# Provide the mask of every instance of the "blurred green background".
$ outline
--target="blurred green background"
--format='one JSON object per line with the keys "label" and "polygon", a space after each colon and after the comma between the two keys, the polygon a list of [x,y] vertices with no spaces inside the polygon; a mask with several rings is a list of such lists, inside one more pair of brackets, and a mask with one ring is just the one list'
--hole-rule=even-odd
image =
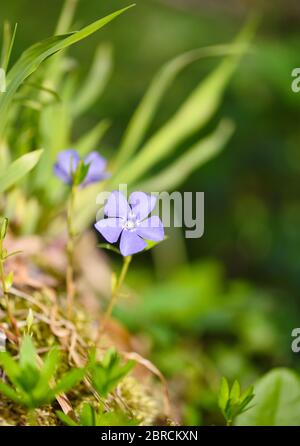
{"label": "blurred green background", "polygon": [[[251,382],[263,372],[276,365],[291,365],[299,369],[299,358],[290,349],[292,328],[299,326],[300,248],[300,174],[299,127],[300,94],[291,92],[292,69],[300,66],[299,43],[300,6],[298,1],[273,1],[263,7],[260,2],[240,0],[137,0],[136,8],[71,50],[83,77],[89,66],[98,41],[111,42],[114,52],[114,69],[109,85],[104,94],[76,130],[79,134],[106,116],[111,118],[113,124],[103,143],[108,153],[115,150],[128,121],[154,74],[163,63],[182,52],[207,45],[230,42],[253,12],[262,15],[250,53],[243,60],[226,92],[223,104],[211,125],[221,116],[230,117],[236,124],[235,134],[223,152],[192,175],[180,189],[187,191],[205,191],[205,235],[200,239],[186,240],[181,248],[181,239],[169,244],[155,255],[156,272],[149,273],[150,256],[133,267],[128,281],[145,298],[119,308],[118,315],[134,333],[144,331],[154,361],[170,379],[171,385],[182,392],[185,403],[184,415],[186,423],[199,423],[205,416],[210,422],[215,401],[208,389],[216,389],[220,375],[225,374],[231,379],[237,376],[244,383]],[[19,24],[13,58],[29,45],[53,33],[63,1],[9,0],[0,9],[0,21],[6,18]],[[217,64],[215,60],[201,60],[184,70],[165,97],[152,129],[158,128],[172,114],[194,86]],[[77,28],[129,3],[123,0],[81,0],[76,15]]]}

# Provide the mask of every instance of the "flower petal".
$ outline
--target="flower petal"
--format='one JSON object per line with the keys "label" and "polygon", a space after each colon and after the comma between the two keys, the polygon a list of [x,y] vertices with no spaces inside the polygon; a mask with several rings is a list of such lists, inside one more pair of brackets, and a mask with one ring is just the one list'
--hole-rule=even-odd
{"label": "flower petal", "polygon": [[123,256],[129,256],[141,251],[143,251],[147,245],[145,241],[141,238],[139,237],[135,231],[131,231],[124,229],[121,236],[120,247],[120,251]]}
{"label": "flower petal", "polygon": [[144,239],[158,242],[163,240],[164,238],[164,227],[162,222],[158,216],[151,216],[151,217],[139,223],[139,224],[136,229],[136,233],[141,237]]}
{"label": "flower petal", "polygon": [[110,195],[108,199],[104,208],[104,214],[109,217],[120,217],[126,219],[130,211],[130,208],[124,195],[124,194],[119,191],[113,191]]}
{"label": "flower petal", "polygon": [[63,170],[57,162],[54,166],[54,171],[55,175],[65,183],[70,184],[72,181],[72,177],[70,173],[67,173],[64,169]]}
{"label": "flower petal", "polygon": [[100,181],[108,177],[109,175],[106,171],[107,162],[105,158],[103,157],[98,153],[94,151],[93,151],[85,158],[84,162],[85,164],[89,164],[89,169],[86,177],[83,183],[83,185],[88,185],[88,184]]}
{"label": "flower petal", "polygon": [[58,154],[57,161],[56,165],[63,171],[70,176],[76,169],[79,162],[80,158],[76,150],[72,149],[68,149],[68,150],[63,151]]}
{"label": "flower petal", "polygon": [[125,222],[121,219],[117,218],[108,218],[100,220],[94,225],[96,229],[109,243],[114,243],[118,240],[123,228],[123,223]]}
{"label": "flower petal", "polygon": [[156,204],[157,199],[155,195],[150,195],[143,192],[141,192],[137,191],[132,193],[129,198],[129,202],[132,208],[132,210],[136,217],[138,221],[140,221],[146,218],[153,210]]}

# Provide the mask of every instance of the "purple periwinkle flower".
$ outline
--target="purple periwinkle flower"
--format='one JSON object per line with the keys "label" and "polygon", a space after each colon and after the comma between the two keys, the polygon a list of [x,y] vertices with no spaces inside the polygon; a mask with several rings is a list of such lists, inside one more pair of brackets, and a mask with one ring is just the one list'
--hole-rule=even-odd
{"label": "purple periwinkle flower", "polygon": [[[57,177],[58,177],[64,182],[68,184],[72,184],[74,177],[76,171],[81,160],[79,154],[73,149],[69,149],[59,153],[57,160],[54,166],[54,171]],[[107,161],[100,155],[97,152],[93,151],[82,160],[84,165],[88,166],[88,170],[81,184],[81,187],[84,187],[92,183],[98,182],[103,180],[109,177],[107,170],[106,172]]]}
{"label": "purple periwinkle flower", "polygon": [[124,195],[118,191],[113,191],[110,195],[104,208],[104,215],[108,217],[100,220],[94,225],[98,232],[110,243],[116,243],[120,237],[120,251],[123,256],[130,256],[144,250],[147,245],[145,240],[149,240],[159,242],[164,239],[164,228],[159,216],[152,216],[147,218],[154,208],[157,200],[154,195],[149,195],[143,192],[134,192],[129,196],[129,205]]}

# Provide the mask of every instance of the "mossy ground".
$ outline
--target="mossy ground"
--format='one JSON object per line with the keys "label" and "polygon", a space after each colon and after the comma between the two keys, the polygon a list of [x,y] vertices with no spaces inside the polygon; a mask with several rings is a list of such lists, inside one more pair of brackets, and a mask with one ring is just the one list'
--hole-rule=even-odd
{"label": "mossy ground", "polygon": [[[85,305],[78,303],[84,301],[84,295],[79,297],[75,306],[72,320],[66,318],[64,284],[62,280],[57,281],[57,274],[53,274],[53,282],[56,286],[43,285],[33,286],[34,284],[22,286],[19,279],[14,287],[10,290],[9,299],[17,327],[13,327],[8,323],[5,304],[0,308],[0,330],[7,335],[6,347],[9,352],[17,358],[18,354],[20,337],[28,331],[28,315],[30,309],[34,318],[29,330],[41,359],[54,345],[59,346],[62,354],[62,364],[58,374],[66,371],[72,367],[79,367],[84,366],[87,360],[89,350],[96,346],[99,359],[103,356],[108,347],[115,345],[122,355],[131,334],[126,333],[126,342],[122,339],[125,329],[112,321],[99,338],[99,326],[101,319],[101,311],[90,313]],[[128,417],[136,420],[140,425],[163,424],[168,423],[164,407],[161,384],[143,364],[136,366],[134,371],[121,382],[113,393],[105,401],[98,398],[88,382],[83,382],[64,397],[64,404],[58,399],[51,405],[40,408],[36,412],[36,425],[61,425],[60,421],[55,414],[57,410],[68,411],[73,417],[77,417],[83,404],[87,402],[91,404],[96,408],[101,406],[106,411],[119,409]],[[0,395],[0,425],[29,425],[29,420],[27,410]],[[45,272],[37,267],[36,262],[30,263],[26,259],[26,264],[18,263],[26,272],[34,268],[35,276],[39,276],[39,282],[43,280]],[[47,272],[47,283],[51,279],[50,268]]]}

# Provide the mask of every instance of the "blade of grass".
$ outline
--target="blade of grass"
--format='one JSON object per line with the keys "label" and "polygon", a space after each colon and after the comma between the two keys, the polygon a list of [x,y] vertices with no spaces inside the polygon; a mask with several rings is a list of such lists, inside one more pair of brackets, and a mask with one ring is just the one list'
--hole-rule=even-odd
{"label": "blade of grass", "polygon": [[43,151],[44,150],[37,150],[26,154],[19,158],[4,169],[0,171],[0,193],[2,193],[15,184],[26,175],[29,171],[33,169],[38,162]]}
{"label": "blade of grass", "polygon": [[25,51],[9,72],[7,78],[7,90],[5,94],[1,95],[0,100],[0,135],[1,137],[7,120],[7,115],[8,109],[16,91],[26,78],[30,76],[40,65],[45,60],[52,55],[76,43],[92,34],[103,27],[130,8],[135,5],[131,5],[98,20],[78,31],[70,34],[52,37],[34,45]]}
{"label": "blade of grass", "polygon": [[217,67],[212,73],[208,75],[204,81],[200,83],[171,119],[147,141],[143,147],[132,160],[125,164],[112,180],[115,186],[121,183],[131,184],[136,182],[157,163],[162,160],[171,155],[178,145],[205,126],[209,120],[214,115],[221,103],[225,89],[238,65],[242,56],[248,47],[248,43],[253,31],[251,26],[247,26],[234,41],[234,45],[242,45],[244,50],[236,54],[226,57]]}
{"label": "blade of grass", "polygon": [[4,24],[3,35],[3,42],[1,56],[1,67],[6,71],[8,67],[15,39],[18,24],[16,23],[12,34],[11,32],[11,28],[9,22],[5,22]]}
{"label": "blade of grass", "polygon": [[71,25],[73,20],[76,9],[78,2],[78,0],[66,0],[64,3],[58,22],[56,28],[55,33],[56,35],[63,34],[69,31]]}
{"label": "blade of grass", "polygon": [[103,92],[106,86],[112,70],[112,50],[110,45],[100,45],[97,49],[91,69],[84,83],[81,87],[72,104],[72,115],[75,117],[81,114],[94,104]]}
{"label": "blade of grass", "polygon": [[104,119],[93,128],[80,138],[74,145],[80,155],[84,156],[90,152],[97,149],[97,146],[106,132],[110,126],[110,120]]}
{"label": "blade of grass", "polygon": [[188,65],[200,59],[214,57],[224,56],[230,54],[237,54],[243,52],[243,46],[239,45],[227,44],[229,45],[218,45],[205,47],[187,52],[175,58],[164,65],[159,71],[151,83],[149,88],[134,114],[125,133],[121,146],[114,164],[114,169],[116,170],[127,161],[138,148],[152,121],[155,113],[164,94],[179,73]]}
{"label": "blade of grass", "polygon": [[211,134],[197,143],[192,147],[177,160],[158,174],[139,184],[134,188],[148,192],[173,190],[184,182],[192,172],[218,154],[225,146],[228,142],[234,131],[234,126],[232,122],[224,119],[219,125],[215,131]]}

